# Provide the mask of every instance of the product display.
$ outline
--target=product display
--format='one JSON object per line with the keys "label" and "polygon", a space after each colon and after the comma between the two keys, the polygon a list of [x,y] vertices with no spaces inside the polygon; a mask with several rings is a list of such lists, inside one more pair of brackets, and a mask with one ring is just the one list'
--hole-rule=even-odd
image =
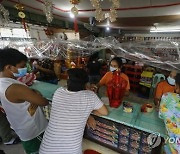
{"label": "product display", "polygon": [[105,124],[98,121],[97,120],[97,125],[100,127],[102,127],[109,130],[113,131],[118,132],[118,129],[114,126],[109,126]]}
{"label": "product display", "polygon": [[130,132],[131,131],[127,128],[123,128],[122,131],[120,128],[120,135],[127,136],[129,136]]}
{"label": "product display", "polygon": [[129,113],[133,112],[133,105],[131,103],[127,102],[123,102],[123,111]]}
{"label": "product display", "polygon": [[[85,133],[85,137],[92,139],[94,139],[111,146],[114,147],[118,146],[117,147],[117,150],[120,150],[122,152],[127,152],[133,154],[135,153],[140,154],[150,154],[152,151],[151,147],[149,146],[147,142],[147,138],[149,135],[149,133],[148,133],[134,129],[130,127],[110,121],[109,120],[100,118],[95,116],[96,121],[97,125],[96,129],[94,130],[86,128]],[[112,128],[116,128],[116,131],[113,131]],[[109,126],[111,125],[114,125],[114,127]]]}
{"label": "product display", "polygon": [[119,150],[120,149],[123,151],[127,152],[128,150],[128,145],[120,144],[119,146]]}

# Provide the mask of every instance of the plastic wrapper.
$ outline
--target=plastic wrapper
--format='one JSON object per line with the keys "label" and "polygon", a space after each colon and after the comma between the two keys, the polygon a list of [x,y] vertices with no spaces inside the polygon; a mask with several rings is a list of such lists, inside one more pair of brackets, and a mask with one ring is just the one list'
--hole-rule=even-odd
{"label": "plastic wrapper", "polygon": [[110,126],[106,124],[102,123],[98,121],[96,121],[96,125],[99,127],[101,127],[105,129],[112,130],[110,131],[118,132],[118,129],[113,125],[114,126]]}
{"label": "plastic wrapper", "polygon": [[102,133],[103,132],[96,131],[92,131],[92,135],[93,134],[105,139],[116,143],[117,142],[119,141],[115,138],[113,137],[111,137],[109,136]]}
{"label": "plastic wrapper", "polygon": [[135,141],[133,141],[130,143],[131,147],[138,149],[139,147],[139,142]]}
{"label": "plastic wrapper", "polygon": [[124,128],[120,130],[120,135],[122,135],[128,137],[129,137],[130,131],[128,128]]}
{"label": "plastic wrapper", "polygon": [[120,149],[127,152],[128,150],[128,146],[124,144],[120,144],[119,146],[119,150]]}
{"label": "plastic wrapper", "polygon": [[147,144],[148,146],[147,137],[148,139],[148,134],[143,133],[142,136],[142,142],[143,144]]}
{"label": "plastic wrapper", "polygon": [[0,45],[1,48],[6,47],[6,46],[16,48],[18,49],[29,57],[44,58],[48,57],[49,58],[54,59],[58,58],[63,59],[68,59],[69,52],[71,54],[71,58],[84,57],[88,56],[95,52],[99,51],[103,49],[110,49],[114,55],[118,56],[134,61],[142,62],[142,63],[162,69],[169,70],[175,69],[180,70],[180,54],[179,47],[180,49],[180,44],[179,40],[173,41],[153,41],[129,42],[121,43],[113,37],[99,38],[91,37],[91,39],[77,40],[64,40],[56,39],[43,41],[39,41],[30,39],[19,39],[21,40],[14,39],[14,40],[7,38],[1,38]]}
{"label": "plastic wrapper", "polygon": [[131,133],[130,137],[132,141],[133,140],[136,141],[140,141],[141,136],[140,132],[132,130]]}
{"label": "plastic wrapper", "polygon": [[117,148],[118,147],[118,143],[112,142],[110,141],[95,135],[91,135],[91,137],[99,141],[112,146]]}
{"label": "plastic wrapper", "polygon": [[126,146],[129,142],[129,138],[128,137],[120,136],[119,142],[123,144],[126,144]]}
{"label": "plastic wrapper", "polygon": [[106,135],[108,135],[114,138],[118,138],[118,134],[113,131],[110,131],[97,126],[96,127],[96,131],[98,131],[104,133]]}
{"label": "plastic wrapper", "polygon": [[147,146],[145,145],[141,147],[141,151],[145,153],[151,153],[152,149],[151,150],[150,146]]}
{"label": "plastic wrapper", "polygon": [[129,151],[130,154],[138,154],[138,149],[130,148]]}

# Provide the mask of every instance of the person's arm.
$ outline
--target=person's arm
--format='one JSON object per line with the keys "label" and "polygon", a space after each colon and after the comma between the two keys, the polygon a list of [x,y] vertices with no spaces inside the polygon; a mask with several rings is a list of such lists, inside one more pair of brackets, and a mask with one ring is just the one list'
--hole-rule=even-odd
{"label": "person's arm", "polygon": [[126,86],[125,96],[129,96],[130,92],[129,93],[130,87],[129,77],[126,75],[127,87]]}
{"label": "person's arm", "polygon": [[24,85],[18,84],[14,84],[10,86],[6,91],[6,96],[9,101],[15,103],[22,103],[26,101],[32,104],[40,106],[45,106],[49,104],[48,100],[46,99],[36,92],[28,87]]}
{"label": "person's arm", "polygon": [[93,116],[90,115],[87,121],[87,125],[88,127],[94,129],[92,130],[96,129],[96,122]]}
{"label": "person's arm", "polygon": [[[96,104],[94,104],[94,109],[92,113],[98,116],[101,116],[108,115],[108,111],[106,107],[103,103],[97,96],[98,95],[93,94],[95,95],[91,97],[95,100],[92,101]],[[93,129],[97,128],[96,127],[96,122],[94,118],[92,118],[94,117],[90,115],[87,121],[87,126]]]}
{"label": "person's arm", "polygon": [[163,94],[163,86],[162,88],[161,83],[159,83],[156,88],[155,93],[154,99],[154,103],[157,108],[159,108],[161,98]]}
{"label": "person's arm", "polygon": [[42,67],[38,65],[36,65],[36,68],[40,71],[41,71],[45,73],[51,74],[55,74],[53,70],[50,70]]}
{"label": "person's arm", "polygon": [[106,84],[106,81],[108,77],[108,73],[106,73],[101,79],[99,82],[100,83],[95,84],[91,84],[91,88],[93,92],[94,91],[97,92],[100,87]]}
{"label": "person's arm", "polygon": [[93,113],[99,116],[103,116],[108,115],[108,111],[107,108],[104,104],[99,98],[95,93],[93,97],[95,107],[94,105],[94,108]]}
{"label": "person's arm", "polygon": [[93,111],[94,114],[98,116],[103,116],[108,115],[108,111],[106,106],[104,104],[100,109],[96,110]]}

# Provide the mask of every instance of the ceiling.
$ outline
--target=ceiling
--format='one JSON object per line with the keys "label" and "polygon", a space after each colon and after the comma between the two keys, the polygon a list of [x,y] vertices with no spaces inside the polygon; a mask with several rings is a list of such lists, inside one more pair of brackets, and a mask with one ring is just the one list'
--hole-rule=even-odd
{"label": "ceiling", "polygon": [[[171,26],[171,27],[179,25],[180,17],[180,0],[120,0],[120,8],[117,10],[118,14],[118,18],[116,22],[111,23],[111,27],[115,28],[128,29],[145,30],[150,29],[155,23],[159,23],[155,25],[158,26]],[[70,10],[73,5],[68,1],[70,0],[52,0],[52,1],[54,5],[54,10],[53,10],[55,19],[56,18],[60,18],[64,20],[72,20],[69,18]],[[89,23],[89,17],[91,17],[95,15],[95,13],[94,9],[91,4],[90,0],[81,0],[80,4],[77,7],[79,11],[78,18],[78,20],[84,22]],[[44,14],[42,10],[43,10],[43,0],[20,0],[21,3],[25,6],[25,10],[35,13],[40,14]],[[101,0],[101,5],[105,12],[107,12],[109,8],[110,10],[111,4],[109,0]],[[5,0],[1,3],[6,6],[14,7],[15,4],[18,3],[18,0]],[[106,21],[99,23],[98,21],[97,24],[99,26],[106,26]]]}

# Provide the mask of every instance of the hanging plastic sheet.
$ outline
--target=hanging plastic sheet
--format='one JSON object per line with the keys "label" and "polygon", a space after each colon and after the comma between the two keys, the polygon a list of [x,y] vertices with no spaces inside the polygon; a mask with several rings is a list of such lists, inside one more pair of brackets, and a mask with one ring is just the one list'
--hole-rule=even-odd
{"label": "hanging plastic sheet", "polygon": [[99,51],[103,49],[110,49],[114,55],[122,57],[130,60],[135,61],[141,62],[152,66],[167,70],[171,70],[173,69],[180,70],[180,52],[179,50],[180,46],[180,42],[176,41],[159,41],[129,42],[121,43],[113,37],[99,38],[92,37],[88,37],[83,40],[63,40],[57,39],[42,41],[38,42],[34,40],[28,40],[24,39],[14,41],[9,39],[1,40],[0,46],[2,48],[6,46],[16,48],[18,49],[29,57],[43,58],[47,58],[56,59],[57,57],[61,59],[66,59],[70,54],[72,58],[76,58],[80,56],[85,57],[90,55],[95,52]]}

